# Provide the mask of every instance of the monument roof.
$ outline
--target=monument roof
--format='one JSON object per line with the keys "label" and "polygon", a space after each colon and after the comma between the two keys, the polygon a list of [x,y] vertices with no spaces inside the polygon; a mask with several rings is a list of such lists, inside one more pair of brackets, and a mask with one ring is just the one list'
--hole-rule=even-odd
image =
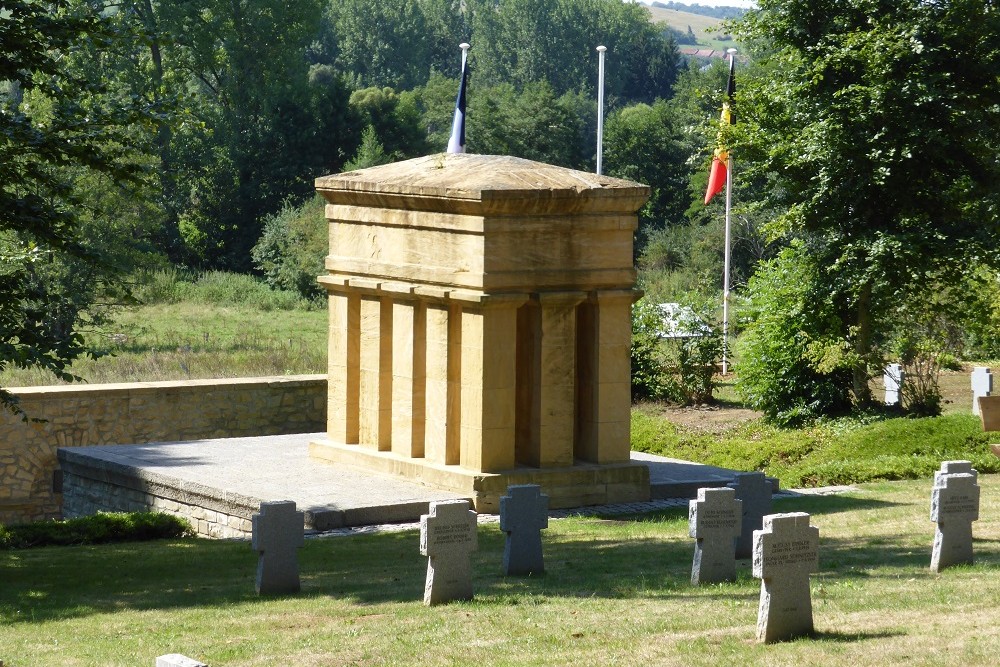
{"label": "monument roof", "polygon": [[395,163],[316,178],[316,188],[330,203],[394,208],[443,210],[475,214],[535,213],[544,214],[566,214],[577,210],[591,212],[636,211],[649,196],[650,188],[639,183],[555,166],[516,157],[467,154],[436,154]]}

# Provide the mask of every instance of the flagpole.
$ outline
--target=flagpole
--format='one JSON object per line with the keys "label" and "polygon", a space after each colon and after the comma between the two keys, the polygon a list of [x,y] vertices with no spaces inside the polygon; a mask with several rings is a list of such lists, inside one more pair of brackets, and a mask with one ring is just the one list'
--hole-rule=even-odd
{"label": "flagpole", "polygon": [[467,79],[467,57],[470,44],[463,41],[459,46],[462,51],[459,92],[457,97],[451,132],[446,150],[447,154],[465,153],[465,94]]}
{"label": "flagpole", "polygon": [[603,137],[604,115],[604,94],[605,62],[605,53],[608,48],[600,44],[596,49],[599,54],[598,97],[597,152],[596,174],[601,175],[603,167]]}
{"label": "flagpole", "polygon": [[[722,376],[728,375],[728,335],[729,313],[730,281],[731,247],[731,198],[733,162],[731,152],[727,154],[726,176],[725,228],[724,271],[723,322]],[[731,59],[731,66],[735,68],[735,55],[738,51],[734,48],[729,48],[727,52]]]}

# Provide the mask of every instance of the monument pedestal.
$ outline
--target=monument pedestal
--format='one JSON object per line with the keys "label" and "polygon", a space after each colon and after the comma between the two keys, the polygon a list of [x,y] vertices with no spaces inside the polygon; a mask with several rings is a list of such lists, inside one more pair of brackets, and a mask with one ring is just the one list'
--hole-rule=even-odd
{"label": "monument pedestal", "polygon": [[471,496],[478,511],[497,511],[500,496],[510,484],[540,484],[555,508],[649,499],[648,468],[629,462],[631,305],[636,298],[632,243],[637,211],[649,195],[647,186],[510,157],[461,154],[432,156],[316,179],[317,190],[327,199],[331,249],[320,282],[329,292],[330,317],[328,439],[311,445],[313,457],[385,472]]}
{"label": "monument pedestal", "polygon": [[435,464],[421,459],[412,459],[388,452],[379,452],[353,445],[345,445],[328,440],[310,442],[310,456],[333,463],[352,465],[384,474],[400,475],[411,481],[467,495],[473,502],[475,510],[480,513],[499,513],[499,498],[504,495],[509,485],[534,484],[541,486],[549,497],[549,508],[556,509],[605,504],[645,501],[649,499],[649,468],[645,465],[632,463],[601,465],[582,462],[571,466],[541,469],[525,466],[494,473],[477,472],[460,466]]}

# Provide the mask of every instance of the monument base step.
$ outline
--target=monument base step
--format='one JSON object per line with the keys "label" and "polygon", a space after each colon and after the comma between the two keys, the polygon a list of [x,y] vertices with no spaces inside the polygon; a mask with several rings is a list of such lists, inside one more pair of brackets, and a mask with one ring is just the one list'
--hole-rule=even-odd
{"label": "monument base step", "polygon": [[650,497],[650,468],[640,463],[599,464],[581,463],[561,468],[537,468],[524,466],[494,473],[477,472],[454,465],[443,465],[420,459],[407,458],[388,452],[378,451],[359,445],[347,445],[328,440],[316,440],[309,443],[309,455],[314,458],[397,476],[432,487],[450,491],[471,498],[477,512],[499,513],[499,498],[505,494],[508,486],[518,484],[538,484],[549,497],[549,508],[556,509],[607,504],[648,501]]}
{"label": "monument base step", "polygon": [[[68,518],[90,515],[100,511],[113,512],[157,511],[176,515],[189,521],[198,535],[213,538],[250,538],[252,529],[251,516],[258,512],[262,502],[277,500],[269,495],[253,496],[232,490],[232,486],[220,481],[218,486],[206,481],[195,481],[115,460],[115,456],[127,447],[106,447],[60,448],[57,452],[61,470],[58,485],[63,493],[63,517]],[[390,523],[406,523],[415,521],[428,511],[430,499],[418,498],[401,499],[395,496],[380,504],[376,498],[368,502],[341,506],[299,503],[305,515],[305,529],[322,531],[345,527]],[[296,499],[295,493],[288,493],[289,499]],[[318,474],[328,475],[330,471],[322,470]]]}

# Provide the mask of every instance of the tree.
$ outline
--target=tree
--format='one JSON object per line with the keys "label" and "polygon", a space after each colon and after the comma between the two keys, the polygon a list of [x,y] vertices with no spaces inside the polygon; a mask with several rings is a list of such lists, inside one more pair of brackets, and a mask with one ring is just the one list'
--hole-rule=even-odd
{"label": "tree", "polygon": [[[750,177],[767,184],[756,191],[761,203],[782,212],[772,223],[772,231],[788,240],[797,238],[815,273],[809,277],[816,292],[828,295],[834,317],[825,318],[829,351],[845,352],[851,368],[849,388],[857,405],[871,402],[869,379],[883,364],[882,347],[892,331],[889,315],[898,301],[924,299],[924,286],[935,282],[955,285],[971,266],[981,263],[1000,265],[995,249],[1000,238],[1000,165],[991,146],[1000,127],[1000,50],[994,38],[1000,31],[1000,8],[992,0],[852,0],[818,3],[807,0],[764,0],[737,28],[743,42],[758,45],[761,67],[741,81],[734,151],[750,164]],[[830,358],[814,350],[813,359]]]}
{"label": "tree", "polygon": [[[104,287],[114,283],[115,269],[81,233],[82,204],[74,189],[76,179],[102,174],[115,184],[139,183],[143,175],[143,153],[155,128],[153,108],[140,99],[121,100],[111,95],[102,81],[75,77],[65,64],[76,53],[90,49],[110,50],[141,36],[123,31],[86,2],[41,3],[4,1],[0,47],[0,81],[5,82],[5,92],[0,98],[0,370],[8,366],[45,368],[64,380],[75,379],[67,369],[73,360],[88,351],[78,328]],[[10,393],[0,390],[0,404],[12,408],[16,405]]]}
{"label": "tree", "polygon": [[643,246],[653,230],[681,223],[690,204],[688,188],[689,168],[667,102],[659,101],[652,105],[640,104],[627,107],[609,115],[605,135],[605,157],[608,175],[649,184],[652,190],[651,197],[640,212],[639,247]]}
{"label": "tree", "polygon": [[651,102],[658,98],[668,98],[678,71],[679,55],[674,39],[651,23],[648,9],[639,3],[623,3],[616,0],[556,0],[544,3],[533,0],[467,0],[471,8],[472,48],[469,55],[483,86],[511,84],[519,91],[530,83],[545,81],[558,96],[571,91],[581,91],[592,96],[597,84],[597,45],[608,47],[606,86],[608,99]]}

